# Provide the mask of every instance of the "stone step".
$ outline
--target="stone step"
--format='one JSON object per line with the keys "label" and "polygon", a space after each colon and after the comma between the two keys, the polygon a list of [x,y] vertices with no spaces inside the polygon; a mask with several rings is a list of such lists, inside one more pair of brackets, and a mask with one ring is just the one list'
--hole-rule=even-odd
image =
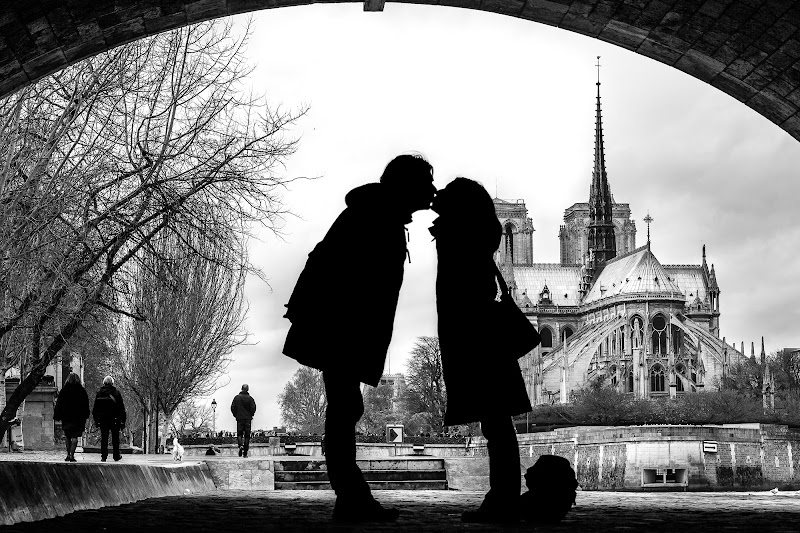
{"label": "stone step", "polygon": [[[389,459],[384,459],[356,460],[358,466],[362,471],[375,470],[444,470],[444,460],[436,458],[393,458]],[[275,458],[274,471],[307,471],[326,470],[326,464],[324,459],[308,459],[288,460]]]}
{"label": "stone step", "polygon": [[[388,481],[437,481],[446,480],[446,470],[364,470],[363,474],[366,481],[373,481],[377,482]],[[327,482],[328,478],[327,471],[314,470],[306,471],[287,471],[275,471],[275,482]]]}
{"label": "stone step", "polygon": [[[413,481],[367,481],[371,490],[447,490],[448,486],[446,480],[433,480],[429,481],[419,480]],[[331,490],[330,482],[325,481],[284,482],[275,480],[275,490]]]}

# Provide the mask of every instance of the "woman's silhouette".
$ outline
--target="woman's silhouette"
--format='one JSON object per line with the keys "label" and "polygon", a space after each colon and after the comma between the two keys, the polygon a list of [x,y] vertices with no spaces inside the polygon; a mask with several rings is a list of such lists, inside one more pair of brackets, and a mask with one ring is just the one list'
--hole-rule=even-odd
{"label": "woman's silhouette", "polygon": [[459,177],[438,193],[431,208],[439,215],[430,231],[436,241],[438,261],[436,287],[438,326],[447,399],[445,426],[479,421],[487,444],[490,467],[490,489],[478,510],[464,512],[462,521],[494,523],[518,520],[517,508],[521,486],[520,454],[511,416],[532,410],[519,366],[515,357],[497,352],[492,346],[504,331],[497,321],[498,293],[499,289],[493,255],[500,243],[502,228],[496,216],[493,202],[487,191],[478,182]]}

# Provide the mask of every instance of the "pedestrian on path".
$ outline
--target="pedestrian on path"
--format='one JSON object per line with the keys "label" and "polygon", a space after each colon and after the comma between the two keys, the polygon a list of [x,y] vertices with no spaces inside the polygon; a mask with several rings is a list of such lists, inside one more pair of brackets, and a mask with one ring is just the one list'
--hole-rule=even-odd
{"label": "pedestrian on path", "polygon": [[57,421],[61,421],[64,434],[67,454],[65,461],[70,462],[77,462],[74,456],[78,443],[78,438],[82,436],[85,429],[86,422],[90,416],[89,401],[88,395],[77,373],[71,372],[67,378],[57,398],[53,418]]}
{"label": "pedestrian on path", "polygon": [[[377,387],[384,367],[392,332],[407,252],[405,224],[410,223],[414,212],[429,208],[435,192],[432,166],[419,155],[400,155],[388,163],[378,183],[369,183],[353,189],[345,197],[346,207],[310,254],[287,305],[286,316],[291,322],[283,353],[305,365],[322,371],[327,400],[325,427],[326,464],[331,485],[337,496],[333,514],[335,520],[353,522],[397,520],[398,510],[384,508],[374,498],[356,462],[355,427],[364,412],[361,382]],[[335,312],[320,317],[320,298],[335,305]]]}
{"label": "pedestrian on path", "polygon": [[231,406],[231,411],[237,422],[237,432],[238,456],[247,458],[251,434],[251,428],[252,420],[256,411],[256,405],[255,401],[249,393],[249,384],[243,384],[241,388],[241,392],[234,397]]}
{"label": "pedestrian on path", "polygon": [[119,432],[124,428],[126,421],[126,411],[121,393],[114,386],[114,380],[112,376],[106,376],[103,381],[103,385],[97,392],[92,412],[95,423],[101,430],[101,461],[107,461],[109,433],[111,437],[114,461],[119,461],[121,457]]}

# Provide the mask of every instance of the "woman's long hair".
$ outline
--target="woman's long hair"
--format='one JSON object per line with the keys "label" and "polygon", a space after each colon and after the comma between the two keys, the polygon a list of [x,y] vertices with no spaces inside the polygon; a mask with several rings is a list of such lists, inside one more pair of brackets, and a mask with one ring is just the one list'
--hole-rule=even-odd
{"label": "woman's long hair", "polygon": [[488,192],[479,182],[463,177],[457,177],[440,192],[439,214],[454,221],[463,226],[464,236],[472,242],[481,246],[488,246],[493,253],[499,246],[502,234],[502,226],[497,217],[493,200]]}
{"label": "woman's long hair", "polygon": [[64,386],[68,385],[72,386],[73,385],[77,385],[82,386],[82,383],[80,378],[79,375],[73,372],[70,372],[70,373],[65,381]]}

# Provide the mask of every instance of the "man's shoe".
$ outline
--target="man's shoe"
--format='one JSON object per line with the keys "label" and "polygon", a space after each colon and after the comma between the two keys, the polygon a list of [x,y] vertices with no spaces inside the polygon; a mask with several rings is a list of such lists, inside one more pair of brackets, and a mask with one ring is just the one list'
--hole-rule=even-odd
{"label": "man's shoe", "polygon": [[519,515],[517,511],[510,510],[506,512],[494,511],[489,511],[485,509],[480,509],[472,511],[467,511],[462,514],[461,522],[472,523],[497,524],[498,523],[514,523],[519,522]]}
{"label": "man's shoe", "polygon": [[365,502],[350,502],[346,504],[342,504],[337,500],[333,513],[333,520],[344,522],[392,522],[397,520],[399,516],[399,510],[392,508],[384,508],[376,500],[369,500]]}
{"label": "man's shoe", "polygon": [[77,461],[74,456],[70,456],[68,459],[69,462],[77,462]]}
{"label": "man's shoe", "polygon": [[107,458],[105,457],[101,457],[101,462],[106,462]]}
{"label": "man's shoe", "polygon": [[123,458],[122,457],[121,455],[117,456],[114,456],[113,458],[115,462],[118,461],[119,461]]}

